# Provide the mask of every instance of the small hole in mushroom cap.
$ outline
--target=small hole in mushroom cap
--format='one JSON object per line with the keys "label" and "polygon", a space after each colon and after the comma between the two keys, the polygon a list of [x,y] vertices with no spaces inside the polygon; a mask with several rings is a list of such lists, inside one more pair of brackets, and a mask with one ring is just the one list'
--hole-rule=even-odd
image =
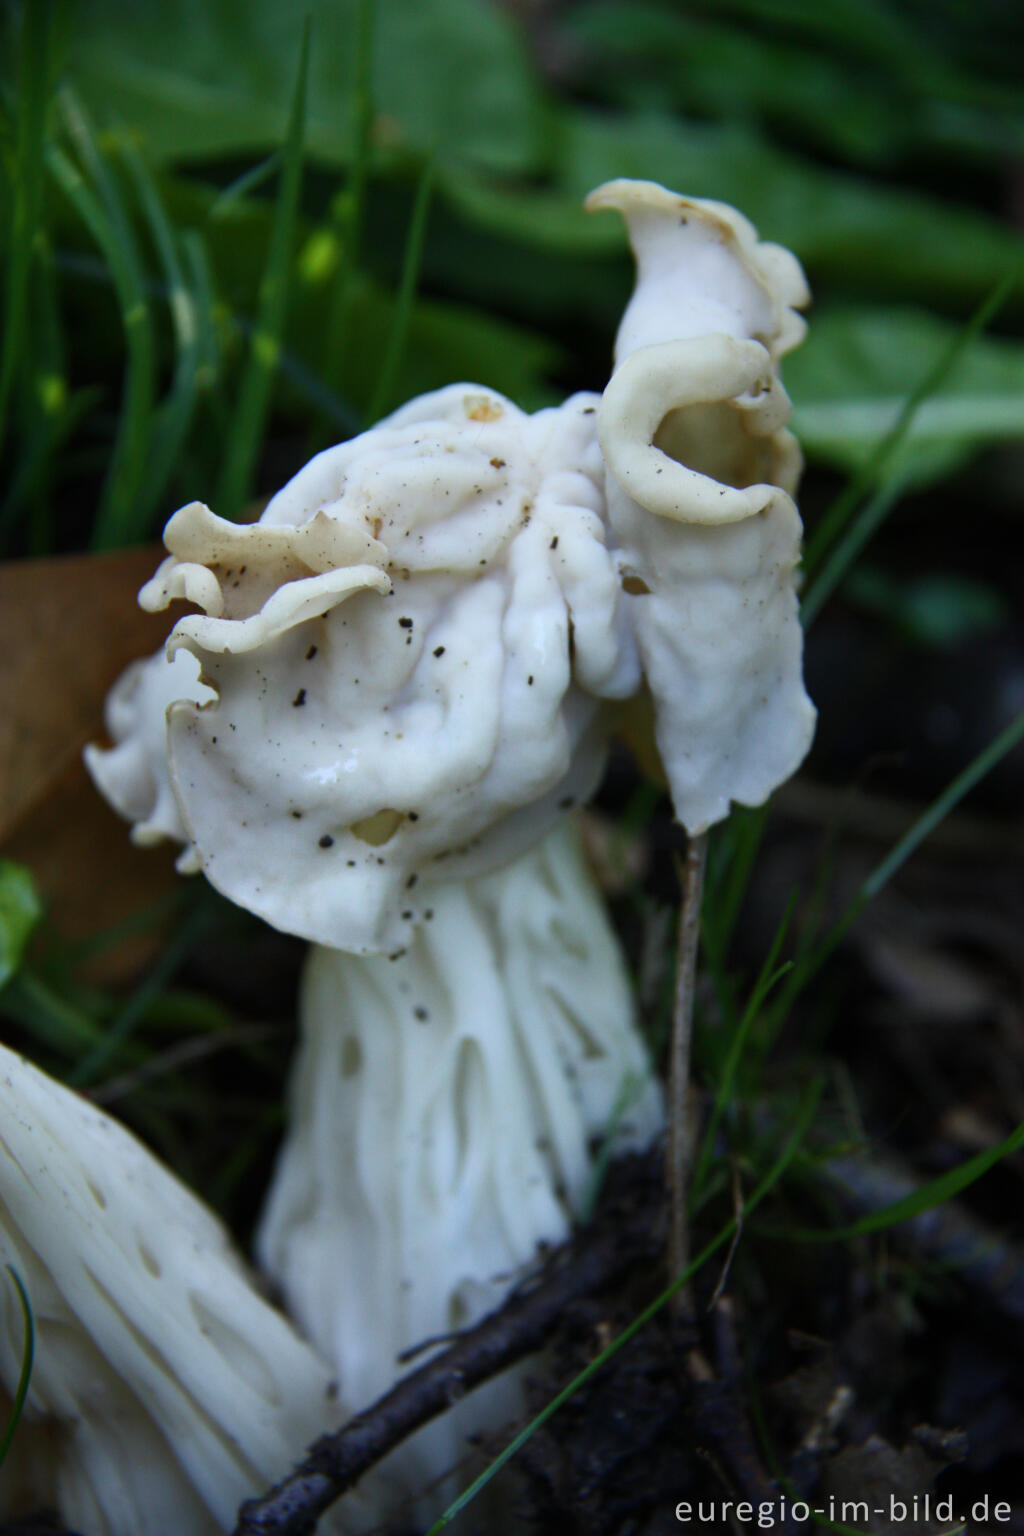
{"label": "small hole in mushroom cap", "polygon": [[373,847],[379,847],[388,842],[396,833],[404,818],[401,812],[390,808],[385,808],[351,825],[350,832],[359,840]]}
{"label": "small hole in mushroom cap", "polygon": [[357,1075],[361,1069],[363,1058],[362,1048],[358,1038],[352,1035],[346,1035],[342,1041],[340,1070],[343,1079],[348,1079]]}
{"label": "small hole in mushroom cap", "polygon": [[622,582],[623,591],[631,595],[649,595],[651,590],[644,580],[639,575],[623,575]]}

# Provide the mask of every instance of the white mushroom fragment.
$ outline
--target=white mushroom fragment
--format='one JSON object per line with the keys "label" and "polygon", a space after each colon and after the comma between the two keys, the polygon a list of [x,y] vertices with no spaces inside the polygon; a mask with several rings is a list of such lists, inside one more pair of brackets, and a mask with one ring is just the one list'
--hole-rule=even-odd
{"label": "white mushroom fragment", "polygon": [[[35,1358],[25,1411],[0,1477],[0,1520],[57,1507],[67,1527],[88,1536],[204,1536],[232,1528],[238,1504],[287,1472],[311,1439],[341,1415],[331,1374],[282,1317],[259,1296],[218,1220],[118,1123],[5,1048],[0,1047],[0,1421],[4,1420],[22,1363],[23,1325],[14,1290],[1,1266],[11,1264],[28,1288],[36,1330]],[[372,1524],[359,1494],[347,1507],[345,1526],[335,1514],[324,1529],[340,1532]]]}
{"label": "white mushroom fragment", "polygon": [[792,499],[801,465],[799,448],[787,429],[789,402],[778,376],[778,359],[802,339],[805,324],[793,309],[809,300],[797,260],[779,246],[761,243],[747,220],[725,205],[681,197],[651,183],[616,180],[589,195],[588,209],[616,209],[624,215],[637,259],[637,283],[616,339],[615,371],[600,403],[599,436],[606,467],[608,516],[644,670],[655,704],[657,739],[679,820],[694,834],[727,815],[732,801],[758,806],[799,765],[810,745],[816,716],[803,688],[795,577],[802,528]]}

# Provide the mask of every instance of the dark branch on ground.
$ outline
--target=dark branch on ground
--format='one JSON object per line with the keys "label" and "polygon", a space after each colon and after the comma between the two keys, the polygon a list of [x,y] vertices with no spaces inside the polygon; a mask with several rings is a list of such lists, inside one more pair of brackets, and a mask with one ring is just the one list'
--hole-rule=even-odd
{"label": "dark branch on ground", "polygon": [[[635,1268],[661,1255],[665,1240],[665,1211],[658,1156],[628,1158],[613,1168],[606,1195],[594,1223],[561,1249],[503,1305],[395,1385],[383,1398],[311,1446],[303,1462],[279,1485],[242,1506],[233,1536],[309,1536],[319,1516],[407,1437],[478,1386],[539,1349],[555,1335],[572,1304],[610,1292]],[[713,1307],[714,1370],[695,1345],[692,1320],[677,1319],[668,1348],[685,1360],[694,1415],[691,1433],[725,1474],[728,1483],[753,1502],[772,1506],[779,1494],[760,1461],[746,1416],[730,1299],[721,1297]],[[952,1202],[896,1229],[896,1235],[925,1258],[941,1258],[1006,1317],[1021,1319],[1020,1265],[1007,1261],[1018,1256],[975,1218]],[[834,1159],[823,1168],[823,1179],[857,1215],[880,1210],[917,1187],[910,1171],[864,1157]]]}
{"label": "dark branch on ground", "polygon": [[[636,1172],[641,1159],[627,1159],[621,1166],[595,1223],[553,1255],[539,1275],[440,1354],[398,1382],[383,1398],[310,1447],[307,1457],[282,1483],[242,1506],[233,1536],[304,1536],[327,1509],[393,1448],[474,1388],[541,1347],[553,1333],[569,1305],[615,1284],[627,1270],[661,1252],[664,1242],[662,1203],[657,1181]],[[650,1198],[637,1200],[638,1187]]]}

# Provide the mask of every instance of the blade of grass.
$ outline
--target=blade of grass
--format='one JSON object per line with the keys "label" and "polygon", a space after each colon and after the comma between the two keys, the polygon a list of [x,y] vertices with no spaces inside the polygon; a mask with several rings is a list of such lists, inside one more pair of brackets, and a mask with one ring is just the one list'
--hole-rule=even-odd
{"label": "blade of grass", "polygon": [[[198,230],[190,229],[182,233],[182,248],[194,302],[197,333],[196,385],[200,408],[204,417],[203,430],[193,433],[187,446],[191,449],[192,459],[184,467],[192,485],[211,484],[219,472],[218,445],[227,439],[229,420],[229,406],[224,396],[221,366],[221,316],[215,292],[206,242]],[[233,317],[229,317],[225,325],[233,323]]]}
{"label": "blade of grass", "polygon": [[355,60],[351,102],[352,151],[345,194],[337,201],[341,262],[332,299],[321,371],[324,382],[333,393],[341,394],[349,336],[349,318],[354,292],[354,279],[362,243],[374,111],[373,98],[373,50],[375,23],[375,0],[357,0],[355,23]]}
{"label": "blade of grass", "polygon": [[762,840],[770,809],[770,802],[756,809],[734,808],[725,824],[709,833],[710,884],[706,887],[702,913],[701,941],[706,973],[710,978],[718,1011],[723,1025],[731,1034],[739,1025],[735,979],[727,967],[727,958],[733,932]]}
{"label": "blade of grass", "polygon": [[277,172],[282,163],[282,151],[276,150],[261,162],[247,170],[219,192],[210,207],[207,216],[212,221],[222,218],[240,201],[259,188]]}
{"label": "blade of grass", "polygon": [[25,334],[28,283],[42,205],[47,108],[51,92],[51,34],[53,11],[51,0],[38,0],[22,7],[16,124],[16,157],[12,216],[9,238],[3,316],[3,334],[0,343],[0,442],[2,446],[10,400]]}
{"label": "blade of grass", "polygon": [[135,263],[119,243],[118,236],[103,207],[70,159],[54,145],[47,152],[48,168],[106,256],[120,306],[127,350],[124,388],[115,444],[92,539],[93,549],[111,548],[130,541],[132,497],[141,483],[155,395],[155,355],[151,322]]}
{"label": "blade of grass", "polygon": [[0,995],[0,1013],[17,1021],[38,1041],[61,1054],[76,1057],[84,1050],[97,1048],[103,1041],[103,1030],[91,1017],[59,995],[35,974],[23,968],[8,984]]}
{"label": "blade of grass", "polygon": [[817,568],[863,499],[882,477],[887,466],[907,438],[919,409],[941,386],[970,343],[986,328],[1020,281],[1022,268],[1016,264],[991,291],[952,340],[938,361],[906,399],[893,425],[832,504],[806,543],[803,556],[803,571],[808,578]]}
{"label": "blade of grass", "polygon": [[99,247],[109,268],[121,310],[127,352],[124,388],[115,443],[91,542],[96,550],[130,543],[134,534],[133,508],[144,481],[156,391],[156,351],[152,319],[146,297],[145,274],[136,241],[115,180],[96,143],[88,118],[71,93],[65,91],[60,99],[68,127],[83,166],[91,173],[92,187],[69,157],[54,144],[48,147],[46,164]]}
{"label": "blade of grass", "polygon": [[29,291],[29,309],[31,324],[30,371],[31,390],[25,417],[30,426],[0,510],[0,537],[7,537],[23,508],[27,508],[27,553],[38,556],[53,552],[52,487],[61,466],[61,449],[102,394],[95,386],[70,393],[57,286],[55,257],[46,233],[38,232]]}
{"label": "blade of grass", "polygon": [[[88,412],[97,403],[100,393],[97,389],[82,389],[69,399],[58,421],[52,423],[40,422],[20,460],[0,510],[0,535],[6,535],[14,525],[21,508],[38,496],[59,451]],[[37,523],[35,533],[30,528],[30,545],[32,553],[40,553],[36,543],[45,539],[45,530]]]}
{"label": "blade of grass", "polygon": [[180,888],[175,888],[146,904],[136,907],[131,914],[96,933],[75,941],[63,940],[61,947],[61,973],[72,975],[115,947],[141,935],[154,934],[162,925],[175,916],[181,918],[187,899]]}
{"label": "blade of grass", "polygon": [[[550,1401],[449,1507],[429,1530],[428,1536],[438,1536],[516,1454],[529,1439],[654,1317],[733,1236],[737,1229],[739,1217],[733,1216],[674,1280],[624,1329],[622,1333]],[[798,1151],[814,1117],[822,1090],[822,1078],[817,1078],[810,1084],[803,1097],[781,1152],[745,1203],[744,1220],[759,1205],[781,1179]]]}
{"label": "blade of grass", "polygon": [[168,482],[177,464],[196,408],[199,349],[198,305],[186,281],[178,250],[178,238],[169,221],[155,183],[138,150],[131,142],[124,142],[122,154],[160,258],[166,283],[176,350],[174,373],[169,395],[156,413],[145,485],[137,501],[136,514],[140,529],[148,529],[162,502]]}
{"label": "blade of grass", "polygon": [[57,446],[68,435],[71,410],[65,348],[58,296],[53,252],[46,234],[40,230],[36,244],[36,255],[29,292],[31,327],[32,412],[37,421],[42,450],[37,469],[28,483],[32,492],[28,525],[28,553],[38,556],[50,553],[53,547],[52,504],[48,491],[57,471]]}
{"label": "blade of grass", "polygon": [[987,747],[956,777],[909,829],[866,879],[830,930],[816,946],[798,960],[761,1034],[762,1050],[770,1047],[795,1000],[833,952],[858,916],[932,832],[967,794],[1024,738],[1024,711],[1021,711]]}
{"label": "blade of grass", "polygon": [[724,965],[734,927],[748,887],[751,874],[762,841],[770,810],[770,802],[754,809],[734,808],[724,826],[713,831],[710,838],[711,881],[706,893],[703,921],[703,944],[719,965]]}
{"label": "blade of grass", "polygon": [[128,354],[125,385],[115,443],[93,535],[93,547],[99,549],[120,546],[142,537],[147,530],[139,526],[134,510],[145,485],[157,389],[157,356],[154,324],[147,296],[147,276],[131,220],[117,178],[99,146],[90,118],[73,92],[65,86],[60,95],[61,111],[81,164],[90,177],[106,216],[106,243],[101,242],[93,231],[111,269],[121,307]]}
{"label": "blade of grass", "polygon": [[143,1019],[150,1004],[166,987],[194,945],[209,916],[209,904],[201,899],[163,951],[157,962],[104,1030],[101,1038],[68,1076],[69,1085],[76,1087],[85,1087],[93,1083],[107,1065],[122,1049]]}
{"label": "blade of grass", "polygon": [[425,163],[418,181],[413,209],[403,254],[403,267],[393,316],[384,356],[368,411],[368,421],[372,423],[383,417],[392,399],[395,382],[404,351],[420,270],[433,186],[436,157],[435,148]]}
{"label": "blade of grass", "polygon": [[825,603],[839,585],[861,552],[904,494],[905,482],[898,478],[883,487],[866,501],[828,554],[824,564],[801,597],[800,618],[805,629],[811,625]]}
{"label": "blade of grass", "polygon": [[765,1000],[778,982],[792,967],[792,961],[779,966],[778,959],[796,907],[798,893],[794,890],[788,902],[738,1025],[733,1033],[719,1079],[714,1101],[691,1182],[691,1204],[699,1201],[712,1161],[717,1132],[732,1094],[740,1061],[751,1027],[758,1016]]}
{"label": "blade of grass", "polygon": [[872,1212],[848,1225],[823,1231],[814,1229],[786,1228],[784,1237],[802,1242],[821,1243],[845,1241],[885,1230],[921,1215],[955,1197],[974,1183],[998,1163],[1024,1147],[1024,1121],[1009,1136],[995,1146],[981,1152],[879,1211]]}
{"label": "blade of grass", "polygon": [[17,1271],[10,1265],[5,1265],[17,1291],[23,1321],[24,1339],[19,1376],[7,1425],[0,1437],[0,1467],[2,1467],[11,1445],[22,1415],[29,1388],[34,1359],[35,1337],[34,1317],[27,1291]]}
{"label": "blade of grass", "polygon": [[202,394],[215,384],[220,368],[220,351],[216,330],[214,292],[206,246],[198,231],[191,229],[182,232],[182,245],[190,280],[189,284],[194,300],[197,331],[197,388]]}
{"label": "blade of grass", "polygon": [[292,98],[279,190],[270,231],[266,262],[259,292],[257,320],[227,442],[218,491],[218,512],[225,517],[236,517],[251,494],[257,458],[266,423],[272,383],[279,367],[290,288],[291,258],[299,206],[304,150],[308,86],[310,21],[307,16],[303,28],[295,90]]}

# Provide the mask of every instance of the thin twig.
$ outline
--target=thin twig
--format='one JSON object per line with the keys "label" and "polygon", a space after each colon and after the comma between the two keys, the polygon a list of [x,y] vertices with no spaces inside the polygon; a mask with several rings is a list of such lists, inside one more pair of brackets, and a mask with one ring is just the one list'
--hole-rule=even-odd
{"label": "thin twig", "polygon": [[[683,872],[683,888],[678,931],[677,958],[669,1078],[669,1116],[666,1177],[670,1210],[669,1253],[670,1279],[685,1270],[688,1258],[688,1228],[687,1209],[690,1166],[694,1141],[689,1088],[689,1074],[700,915],[707,845],[706,833],[690,837]],[[677,1310],[685,1304],[682,1289],[672,1303]]]}
{"label": "thin twig", "polygon": [[707,1309],[712,1311],[722,1297],[726,1287],[733,1259],[743,1233],[743,1222],[744,1210],[742,1186],[737,1172],[734,1168],[732,1178],[732,1197],[735,1228],[716,1286]]}
{"label": "thin twig", "polygon": [[166,1074],[197,1063],[228,1049],[233,1050],[269,1039],[278,1033],[277,1026],[269,1024],[251,1024],[226,1028],[213,1035],[195,1036],[177,1043],[129,1071],[88,1090],[88,1097],[96,1104],[109,1106]]}
{"label": "thin twig", "polygon": [[737,1336],[734,1306],[731,1297],[723,1296],[714,1303],[713,1316],[717,1375],[711,1382],[695,1384],[696,1415],[695,1428],[698,1438],[707,1437],[728,1473],[734,1490],[761,1511],[773,1510],[776,1521],[785,1532],[784,1507],[779,1504],[779,1490],[763,1466],[750,1425],[745,1401],[742,1362]]}
{"label": "thin twig", "polygon": [[737,1336],[733,1302],[729,1296],[717,1295],[710,1309],[714,1333],[716,1369],[700,1348],[692,1348],[686,1355],[686,1367],[693,1397],[693,1435],[696,1450],[729,1492],[761,1510],[774,1512],[772,1517],[784,1536],[792,1536],[792,1524],[786,1520],[778,1488],[762,1464],[749,1421],[745,1401],[742,1362]]}
{"label": "thin twig", "polygon": [[610,1287],[635,1263],[650,1259],[664,1241],[657,1204],[636,1199],[635,1187],[631,1196],[606,1201],[601,1217],[574,1242],[557,1251],[542,1274],[527,1288],[520,1288],[504,1305],[465,1332],[454,1345],[406,1377],[376,1403],[347,1422],[340,1430],[317,1440],[295,1472],[266,1494],[243,1504],[233,1536],[298,1536],[311,1530],[317,1518],[398,1443],[478,1385],[539,1348],[554,1331],[572,1302]]}

